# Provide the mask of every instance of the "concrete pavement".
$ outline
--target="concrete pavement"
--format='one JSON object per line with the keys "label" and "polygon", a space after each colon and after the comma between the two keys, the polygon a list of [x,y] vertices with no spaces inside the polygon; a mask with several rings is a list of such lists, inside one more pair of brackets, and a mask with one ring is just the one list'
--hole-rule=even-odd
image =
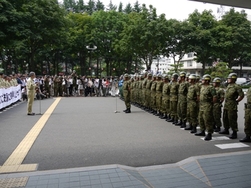
{"label": "concrete pavement", "polygon": [[[41,107],[42,115],[30,117],[26,116],[26,104],[22,103],[0,114],[1,121],[0,130],[1,134],[0,141],[0,166],[6,162],[16,148],[28,134],[36,124],[43,126],[36,138],[28,137],[34,142],[21,162],[20,166],[36,165],[32,172],[26,169],[25,173],[16,173],[10,172],[6,174],[0,175],[0,186],[11,187],[122,187],[192,187],[222,187],[226,186],[247,187],[251,185],[246,176],[250,175],[250,170],[245,167],[249,165],[250,151],[250,144],[238,147],[228,147],[224,149],[219,148],[218,144],[222,146],[239,144],[238,140],[223,139],[221,135],[214,134],[214,141],[206,142],[199,138],[137,108],[132,106],[132,114],[123,114],[124,102],[116,98],[78,97],[76,98],[62,98],[52,112],[46,112],[57,99],[49,99],[41,101]],[[243,111],[240,103],[239,109],[239,122],[240,128],[239,137],[243,137]],[[38,100],[34,105],[34,111],[39,112],[40,108]],[[45,114],[48,118],[47,122],[42,121]],[[115,109],[121,113],[114,113]],[[236,180],[233,184],[232,179]]]}

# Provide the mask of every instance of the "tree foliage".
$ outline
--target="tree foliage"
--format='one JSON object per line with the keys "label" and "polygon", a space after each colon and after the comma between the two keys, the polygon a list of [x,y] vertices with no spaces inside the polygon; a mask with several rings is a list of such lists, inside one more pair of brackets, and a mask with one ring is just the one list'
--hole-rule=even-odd
{"label": "tree foliage", "polygon": [[[154,6],[142,4],[137,0],[133,3],[115,5],[111,0],[108,5],[104,5],[101,0],[63,0],[62,4],[55,0],[0,0],[0,65],[7,74],[13,72],[25,72],[36,69],[37,74],[57,74],[62,71],[67,74],[74,69],[78,69],[79,74],[85,75],[90,74],[90,70],[94,70],[95,75],[117,75],[125,72],[132,73],[141,71],[146,67],[151,67],[153,60],[162,57],[173,58],[174,63],[173,68],[170,72],[179,72],[182,68],[181,60],[185,53],[195,52],[197,62],[202,64],[202,75],[207,67],[211,67],[212,75],[223,77],[234,66],[250,65],[251,59],[251,24],[244,11],[238,12],[232,9],[223,16],[221,20],[216,20],[211,11],[206,10],[202,12],[196,10],[185,20],[166,19],[165,14],[157,15]],[[215,67],[211,65],[217,58],[227,63],[228,69],[221,63]],[[97,49],[92,51],[87,49],[89,45],[96,45]]]}

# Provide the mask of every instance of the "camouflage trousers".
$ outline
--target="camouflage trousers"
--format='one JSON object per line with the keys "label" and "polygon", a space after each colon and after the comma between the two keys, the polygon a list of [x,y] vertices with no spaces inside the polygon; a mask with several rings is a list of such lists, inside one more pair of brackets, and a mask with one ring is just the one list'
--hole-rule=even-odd
{"label": "camouflage trousers", "polygon": [[158,111],[162,112],[162,107],[161,109],[162,101],[162,93],[161,92],[157,92],[156,95],[156,107]]}
{"label": "camouflage trousers", "polygon": [[126,90],[123,91],[124,96],[124,100],[126,108],[128,109],[129,108],[130,110],[131,106],[130,94],[131,93]]}
{"label": "camouflage trousers", "polygon": [[186,121],[187,109],[187,101],[185,100],[180,100],[179,98],[177,109],[177,113],[180,120],[185,121]]}
{"label": "camouflage trousers", "polygon": [[177,115],[177,101],[170,101],[170,109],[171,117],[177,120],[178,116]]}
{"label": "camouflage trousers", "polygon": [[237,118],[238,120],[237,110],[230,110],[224,109],[223,112],[223,123],[224,129],[229,130],[230,127],[232,130],[237,132],[238,131],[238,127]]}
{"label": "camouflage trousers", "polygon": [[204,109],[200,108],[199,115],[199,122],[201,131],[203,131],[207,130],[209,134],[214,132],[213,125],[213,105],[209,105],[205,108]]}
{"label": "camouflage trousers", "polygon": [[145,101],[145,107],[148,107],[149,108],[151,104],[151,91],[147,89],[146,92],[145,99],[144,103]]}
{"label": "camouflage trousers", "polygon": [[151,99],[150,106],[153,110],[157,110],[156,107],[156,92],[155,91],[151,91]]}
{"label": "camouflage trousers", "polygon": [[130,99],[132,103],[135,102],[135,89],[132,89],[130,92]]}
{"label": "camouflage trousers", "polygon": [[214,125],[218,128],[222,127],[221,117],[222,111],[222,105],[219,103],[215,103],[213,106],[213,111]]}
{"label": "camouflage trousers", "polygon": [[244,131],[247,136],[251,136],[251,109],[247,109],[246,107],[245,112],[245,126]]}
{"label": "camouflage trousers", "polygon": [[197,102],[192,100],[189,100],[187,103],[187,120],[192,127],[196,127],[198,124],[198,113]]}
{"label": "camouflage trousers", "polygon": [[169,97],[167,96],[162,96],[162,100],[161,111],[166,114],[169,114],[170,112],[170,104]]}
{"label": "camouflage trousers", "polygon": [[146,89],[144,88],[142,88],[141,93],[142,91],[141,100],[141,104],[145,106],[146,104],[145,105],[146,93]]}

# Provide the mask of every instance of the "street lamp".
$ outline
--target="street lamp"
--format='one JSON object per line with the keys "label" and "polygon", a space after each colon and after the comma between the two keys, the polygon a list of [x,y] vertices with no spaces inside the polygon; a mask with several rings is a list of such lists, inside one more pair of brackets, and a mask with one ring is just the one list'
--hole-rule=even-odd
{"label": "street lamp", "polygon": [[93,51],[97,49],[97,46],[96,46],[92,44],[88,46],[86,46],[86,49],[90,51],[89,65],[89,74],[92,75],[90,73],[91,67],[92,53]]}

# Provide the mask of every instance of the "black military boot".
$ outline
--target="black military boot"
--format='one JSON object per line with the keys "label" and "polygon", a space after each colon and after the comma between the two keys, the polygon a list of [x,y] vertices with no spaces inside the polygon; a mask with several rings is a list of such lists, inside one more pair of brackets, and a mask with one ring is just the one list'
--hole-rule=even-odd
{"label": "black military boot", "polygon": [[167,117],[167,115],[162,113],[162,117],[161,115],[160,119],[166,119]]}
{"label": "black military boot", "polygon": [[250,136],[245,135],[247,136],[246,137],[242,139],[238,140],[241,142],[251,142],[251,140]]}
{"label": "black military boot", "polygon": [[236,131],[232,131],[234,132],[228,137],[231,139],[236,139],[237,137],[237,132]]}
{"label": "black military boot", "polygon": [[205,136],[205,131],[201,131],[201,132],[195,134],[195,136]]}
{"label": "black military boot", "polygon": [[174,122],[174,118],[171,117],[168,121],[167,119],[167,122]]}
{"label": "black military boot", "polygon": [[169,115],[168,113],[166,120],[167,121],[171,119],[170,113]]}
{"label": "black military boot", "polygon": [[192,132],[192,134],[197,132],[197,129],[195,125],[190,132],[191,134]]}
{"label": "black military boot", "polygon": [[182,126],[181,124],[180,128],[186,128],[186,121],[183,121]]}
{"label": "black military boot", "polygon": [[229,135],[229,130],[225,129],[221,131],[220,130],[219,134]]}
{"label": "black military boot", "polygon": [[214,130],[214,132],[220,132],[221,130],[221,128],[220,127],[216,127]]}
{"label": "black military boot", "polygon": [[124,113],[131,113],[131,111],[129,107],[128,110]]}
{"label": "black military boot", "polygon": [[122,111],[125,112],[129,109],[125,109],[125,110]]}
{"label": "black military boot", "polygon": [[174,119],[175,120],[171,123],[175,125],[179,122],[178,121],[175,117]]}
{"label": "black military boot", "polygon": [[210,133],[208,133],[204,139],[206,141],[212,140],[212,134]]}
{"label": "black military boot", "polygon": [[181,119],[180,121],[175,124],[175,125],[179,126],[183,124],[183,121]]}
{"label": "black military boot", "polygon": [[185,130],[192,130],[192,127],[189,123],[188,127],[185,128]]}

